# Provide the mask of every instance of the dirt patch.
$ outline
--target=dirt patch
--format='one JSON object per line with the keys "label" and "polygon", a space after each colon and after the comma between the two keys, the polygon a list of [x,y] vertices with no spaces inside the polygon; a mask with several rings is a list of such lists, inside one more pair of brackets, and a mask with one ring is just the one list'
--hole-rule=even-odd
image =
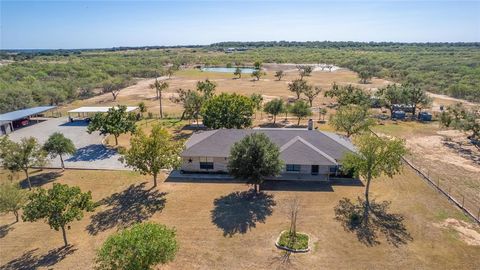
{"label": "dirt patch", "polygon": [[478,229],[472,224],[467,223],[463,221],[452,218],[448,218],[443,222],[435,225],[441,228],[446,228],[455,230],[458,234],[461,240],[467,244],[473,246],[480,246],[480,233]]}
{"label": "dirt patch", "polygon": [[[480,166],[475,162],[476,158],[467,159],[465,156],[459,154],[458,152],[468,153],[470,150],[467,145],[464,145],[451,137],[439,135],[434,136],[414,137],[407,140],[407,145],[414,153],[418,153],[418,156],[422,156],[422,158],[427,159],[433,162],[444,163],[448,163],[472,172],[480,172]],[[474,152],[471,156],[475,156]]]}

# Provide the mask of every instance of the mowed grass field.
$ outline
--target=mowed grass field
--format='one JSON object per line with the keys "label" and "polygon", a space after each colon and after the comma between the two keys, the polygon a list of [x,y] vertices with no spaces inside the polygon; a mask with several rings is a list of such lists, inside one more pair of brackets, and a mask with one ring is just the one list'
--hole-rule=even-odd
{"label": "mowed grass field", "polygon": [[[57,171],[35,171],[33,181],[35,185],[47,188],[55,182],[78,186],[84,191],[91,190],[94,201],[102,202],[95,212],[86,214],[82,220],[71,223],[71,228],[67,233],[71,246],[66,249],[58,249],[63,245],[61,233],[50,229],[48,225],[40,221],[34,223],[14,222],[13,214],[0,215],[0,269],[91,269],[94,265],[95,253],[109,235],[122,228],[137,222],[151,221],[176,228],[180,248],[174,261],[157,269],[397,269],[401,267],[407,269],[480,269],[480,246],[468,245],[468,235],[480,234],[479,227],[475,226],[456,208],[407,168],[402,174],[391,179],[383,177],[373,182],[371,195],[378,201],[387,200],[392,202],[390,212],[403,215],[406,228],[412,239],[396,247],[388,243],[383,235],[379,234],[379,245],[367,246],[359,242],[355,234],[345,231],[339,222],[334,219],[334,207],[342,197],[353,199],[363,194],[364,187],[357,185],[277,185],[265,190],[262,199],[247,200],[246,195],[249,187],[241,183],[220,183],[178,182],[167,180],[153,190],[151,177],[139,175],[133,172],[116,172],[68,170],[61,174]],[[280,232],[289,226],[287,210],[290,202],[296,196],[301,204],[298,220],[298,230],[311,236],[312,251],[306,254],[292,254],[285,264],[282,259],[284,253],[274,247],[274,242]],[[466,231],[447,226],[445,222],[454,219],[470,229]],[[7,181],[7,173],[1,173],[1,181]],[[22,181],[21,174],[16,181]]]}

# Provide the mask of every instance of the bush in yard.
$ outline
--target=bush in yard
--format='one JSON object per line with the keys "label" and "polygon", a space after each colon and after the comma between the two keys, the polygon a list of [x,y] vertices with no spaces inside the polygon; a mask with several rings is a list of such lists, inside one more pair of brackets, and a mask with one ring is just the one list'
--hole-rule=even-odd
{"label": "bush in yard", "polygon": [[174,229],[170,229],[163,225],[151,223],[139,223],[130,228],[110,236],[105,242],[97,254],[97,269],[106,270],[141,270],[152,269],[152,267],[160,263],[163,264],[173,260],[178,249],[178,245],[176,239],[176,233]]}

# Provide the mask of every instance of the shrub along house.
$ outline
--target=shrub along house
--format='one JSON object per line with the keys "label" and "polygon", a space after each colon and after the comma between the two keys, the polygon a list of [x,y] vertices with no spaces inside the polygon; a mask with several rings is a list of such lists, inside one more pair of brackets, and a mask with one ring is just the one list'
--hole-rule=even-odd
{"label": "shrub along house", "polygon": [[186,143],[186,147],[181,155],[183,160],[181,168],[182,172],[187,173],[228,173],[227,167],[230,150],[233,144],[249,134],[261,132],[268,136],[270,140],[278,146],[281,152],[280,157],[284,161],[285,165],[283,172],[277,179],[328,180],[330,175],[336,175],[340,174],[339,168],[341,165],[341,160],[346,153],[355,151],[354,147],[348,139],[334,133],[319,131],[311,129],[292,129],[266,128],[264,129],[223,129],[206,131],[193,134]]}

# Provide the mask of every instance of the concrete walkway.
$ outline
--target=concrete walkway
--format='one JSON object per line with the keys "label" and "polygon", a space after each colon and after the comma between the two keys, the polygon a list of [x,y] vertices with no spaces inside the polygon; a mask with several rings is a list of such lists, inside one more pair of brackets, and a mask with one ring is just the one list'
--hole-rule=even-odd
{"label": "concrete walkway", "polygon": [[[119,161],[120,156],[116,150],[105,147],[102,143],[104,137],[97,132],[90,134],[86,133],[87,124],[83,121],[77,121],[72,123],[68,122],[68,118],[64,117],[60,118],[54,118],[25,127],[14,131],[8,136],[14,141],[19,141],[23,138],[30,137],[35,137],[41,145],[46,142],[49,136],[55,132],[63,133],[66,137],[72,140],[78,151],[74,155],[64,157],[66,168],[79,169],[96,169],[119,170],[131,170]],[[57,158],[48,160],[47,167],[56,168],[62,167],[58,156]]]}

